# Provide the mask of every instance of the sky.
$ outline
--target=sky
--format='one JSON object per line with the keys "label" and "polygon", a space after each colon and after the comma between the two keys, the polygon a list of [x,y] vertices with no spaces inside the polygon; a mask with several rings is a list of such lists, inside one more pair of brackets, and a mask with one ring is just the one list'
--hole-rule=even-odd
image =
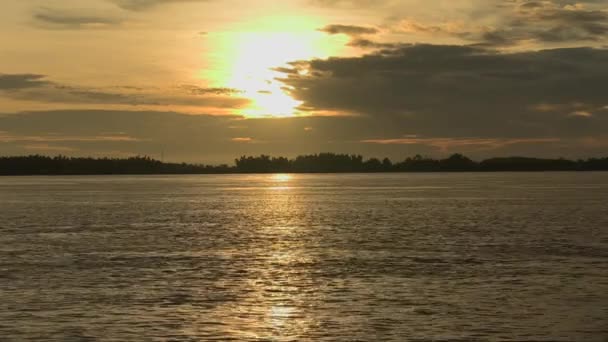
{"label": "sky", "polygon": [[240,155],[266,154],[287,156],[323,152],[350,153],[401,160],[416,153],[437,158],[459,152],[476,159],[498,156],[522,156],[582,158],[605,156],[608,145],[608,3],[604,0],[424,0],[2,0],[0,19],[0,155],[25,155],[32,154],[107,157],[146,155],[171,161],[229,163]]}

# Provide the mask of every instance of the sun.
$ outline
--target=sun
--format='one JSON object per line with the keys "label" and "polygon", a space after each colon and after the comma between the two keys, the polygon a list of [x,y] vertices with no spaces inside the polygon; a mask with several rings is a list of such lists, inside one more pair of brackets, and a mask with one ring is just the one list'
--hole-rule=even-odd
{"label": "sun", "polygon": [[266,18],[247,25],[237,30],[217,34],[214,42],[216,50],[216,67],[212,73],[205,76],[214,80],[216,86],[232,88],[240,91],[242,96],[250,100],[250,104],[246,107],[238,110],[238,114],[248,117],[288,117],[301,114],[298,110],[301,102],[292,98],[286,90],[285,85],[277,78],[286,77],[284,73],[277,71],[277,67],[288,66],[289,62],[300,60],[308,60],[314,58],[325,58],[335,53],[343,44],[335,42],[335,37],[329,37],[316,29],[320,24],[315,20],[304,17],[288,17],[283,16]]}
{"label": "sun", "polygon": [[242,90],[245,96],[252,101],[250,107],[243,110],[242,114],[248,116],[273,116],[278,117],[294,115],[300,102],[293,99],[282,89],[283,84],[276,79],[284,74],[272,69],[294,60],[313,57],[315,52],[309,34],[288,32],[253,32],[240,34],[235,41],[237,48],[236,57],[232,69],[232,74],[225,86]]}

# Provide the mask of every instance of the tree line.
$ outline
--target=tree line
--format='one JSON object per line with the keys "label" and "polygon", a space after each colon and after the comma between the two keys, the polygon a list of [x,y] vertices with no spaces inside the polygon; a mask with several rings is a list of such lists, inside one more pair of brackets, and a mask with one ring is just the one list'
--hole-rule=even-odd
{"label": "tree line", "polygon": [[360,155],[328,153],[302,155],[291,159],[283,157],[272,157],[267,155],[253,156],[243,156],[235,160],[233,165],[213,165],[178,163],[166,163],[144,156],[125,158],[90,158],[60,156],[52,157],[39,155],[0,157],[0,175],[62,175],[117,174],[213,174],[236,173],[337,173],[360,172],[484,172],[507,171],[608,171],[608,158],[592,158],[584,160],[548,159],[520,157],[491,158],[477,162],[461,154],[454,154],[447,158],[437,159],[417,155],[398,162],[393,162],[387,158],[381,159],[373,158],[365,159]]}

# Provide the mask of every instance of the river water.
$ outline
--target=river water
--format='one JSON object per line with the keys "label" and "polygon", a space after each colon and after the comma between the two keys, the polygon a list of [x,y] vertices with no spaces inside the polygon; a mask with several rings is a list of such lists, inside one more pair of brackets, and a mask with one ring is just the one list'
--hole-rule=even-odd
{"label": "river water", "polygon": [[461,173],[457,174],[116,176],[60,177],[0,177],[0,341],[509,341],[608,341],[608,173]]}

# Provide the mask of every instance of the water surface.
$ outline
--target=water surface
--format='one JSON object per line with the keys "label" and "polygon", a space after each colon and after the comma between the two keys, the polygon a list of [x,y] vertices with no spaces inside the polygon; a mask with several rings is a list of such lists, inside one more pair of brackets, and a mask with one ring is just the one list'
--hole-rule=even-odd
{"label": "water surface", "polygon": [[0,177],[0,341],[185,341],[232,340],[255,341],[496,341],[607,341],[608,333],[608,173],[499,173],[475,174],[279,175],[46,177]]}

